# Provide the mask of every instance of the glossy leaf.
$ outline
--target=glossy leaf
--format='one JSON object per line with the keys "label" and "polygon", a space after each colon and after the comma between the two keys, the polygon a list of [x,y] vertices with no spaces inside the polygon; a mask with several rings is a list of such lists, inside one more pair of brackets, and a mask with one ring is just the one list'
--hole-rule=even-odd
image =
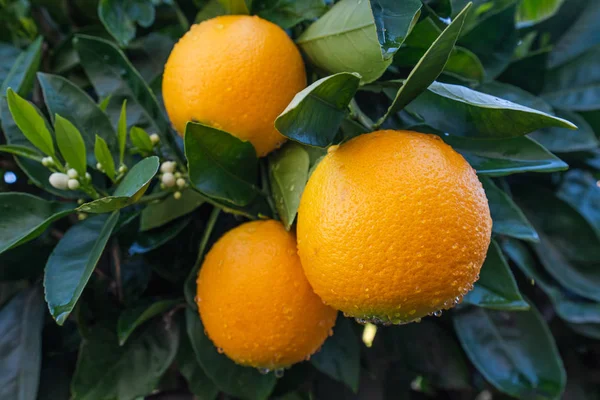
{"label": "glossy leaf", "polygon": [[0,86],[0,98],[3,102],[8,88],[12,88],[17,93],[22,96],[26,96],[32,88],[37,70],[38,70],[41,58],[41,53],[43,38],[40,36],[33,41],[27,48],[27,49],[19,54],[16,59],[7,72]]}
{"label": "glossy leaf", "polygon": [[300,202],[300,198],[303,192],[308,179],[308,174],[310,166],[310,159],[308,153],[298,144],[294,143],[290,143],[269,157],[269,165],[272,191],[278,213],[285,227],[289,230],[295,219]]}
{"label": "glossy leaf", "polygon": [[0,145],[0,152],[11,154],[22,157],[37,161],[37,162],[41,162],[43,157],[38,151],[30,147],[18,145]]}
{"label": "glossy leaf", "polygon": [[470,8],[470,4],[465,7],[445,30],[436,39],[422,57],[397,92],[387,112],[377,123],[378,126],[382,124],[388,116],[397,112],[402,109],[429,87],[442,72],[451,55],[455,44],[460,34],[466,17]]}
{"label": "glossy leaf", "polygon": [[360,352],[359,341],[354,333],[351,320],[350,320],[339,315],[334,328],[334,335],[326,340],[320,351],[315,354],[311,357],[311,362],[313,366],[330,377],[343,383],[349,387],[355,394],[358,390],[360,371]]}
{"label": "glossy leaf", "polygon": [[70,228],[58,243],[47,262],[45,272],[44,283],[46,300],[51,314],[59,325],[63,325],[75,306],[93,271],[102,253],[120,214],[116,212],[108,216],[99,216],[90,218]]}
{"label": "glossy leaf", "polygon": [[153,2],[141,0],[101,0],[98,4],[98,16],[106,29],[122,46],[126,46],[135,36],[136,30],[136,24],[146,28],[153,24],[155,17],[155,11]]}
{"label": "glossy leaf", "polygon": [[418,0],[407,0],[400,2],[392,0],[370,0],[371,9],[376,26],[377,36],[381,49],[382,56],[384,60],[392,57],[400,47],[408,35],[419,18],[422,3]]}
{"label": "glossy leaf", "polygon": [[289,0],[253,0],[253,8],[261,18],[268,20],[275,23],[284,29],[288,29],[303,21],[317,18],[324,14],[328,9],[324,0],[307,0],[303,1]]}
{"label": "glossy leaf", "polygon": [[24,193],[9,192],[11,193],[0,193],[0,225],[0,253],[29,241],[39,236],[55,221],[73,212],[73,206],[67,203],[61,203],[49,201]]}
{"label": "glossy leaf", "polygon": [[117,333],[119,341],[119,345],[123,346],[135,329],[139,327],[145,322],[171,309],[181,302],[178,300],[159,300],[150,304],[142,305],[133,308],[129,308],[125,310],[120,314],[117,325]]}
{"label": "glossy leaf", "polygon": [[252,4],[252,0],[219,0],[224,9],[227,14],[232,14],[236,15],[237,14],[246,15],[250,14],[250,5]]}
{"label": "glossy leaf", "polygon": [[310,61],[318,67],[330,73],[353,72],[360,74],[362,83],[369,83],[379,78],[391,63],[392,59],[383,59],[373,15],[368,1],[356,0],[342,0],[334,5],[331,9],[305,30],[297,40],[298,44],[307,55]]}
{"label": "glossy leaf", "polygon": [[94,152],[97,162],[101,164],[103,170],[110,179],[114,181],[116,172],[114,160],[106,142],[100,136],[96,135],[96,138],[94,148]]}
{"label": "glossy leaf", "polygon": [[191,189],[181,191],[182,195],[177,201],[172,195],[159,202],[150,204],[142,211],[140,223],[140,231],[147,231],[164,225],[182,216],[189,214],[205,202],[205,198],[195,191]]}
{"label": "glossy leaf", "polygon": [[535,242],[539,239],[537,233],[521,210],[507,194],[495,185],[493,181],[489,178],[481,178],[482,183],[486,193],[493,221],[493,225],[492,229],[494,233]]}
{"label": "glossy leaf", "polygon": [[519,5],[517,13],[517,26],[520,28],[527,27],[541,22],[555,15],[557,11],[558,11],[564,0],[523,0]]}
{"label": "glossy leaf", "polygon": [[127,100],[125,99],[122,104],[121,111],[117,125],[117,133],[119,152],[119,165],[123,165],[126,147],[127,141],[127,111],[126,113]]}
{"label": "glossy leaf", "polygon": [[55,154],[54,145],[52,135],[48,129],[45,119],[41,116],[33,105],[13,91],[12,89],[8,89],[7,96],[8,107],[16,124],[24,135],[34,146],[47,155],[52,156]]}
{"label": "glossy leaf", "polygon": [[155,231],[147,232],[141,232],[137,235],[135,240],[130,246],[128,251],[129,255],[144,254],[156,249],[166,244],[171,240],[172,240],[184,230],[188,226],[191,221],[188,219],[182,219]]}
{"label": "glossy leaf", "polygon": [[360,75],[352,73],[340,73],[318,80],[297,94],[284,111],[275,119],[275,127],[285,136],[296,141],[313,146],[326,147],[332,143],[344,118],[348,113],[347,108],[358,88]]}
{"label": "glossy leaf", "polygon": [[152,179],[158,171],[160,163],[158,157],[152,156],[144,159],[135,165],[125,176],[114,192],[112,196],[107,196],[79,206],[77,210],[81,212],[92,213],[105,213],[115,211],[134,203],[142,196]]}
{"label": "glossy leaf", "polygon": [[537,141],[550,151],[560,153],[590,150],[597,148],[599,146],[599,142],[592,127],[581,115],[573,112],[562,110],[556,110],[555,114],[559,117],[566,119],[573,122],[578,126],[578,130],[575,131],[567,129],[555,127],[551,128],[546,128],[533,132],[529,136]]}
{"label": "glossy leaf", "polygon": [[44,324],[44,308],[41,290],[37,287],[22,290],[0,309],[0,398],[15,400],[35,400],[37,396],[42,358],[42,331]]}
{"label": "glossy leaf", "polygon": [[180,345],[178,353],[176,357],[176,362],[182,375],[184,376],[188,384],[190,391],[195,395],[198,400],[213,400],[217,397],[219,390],[209,377],[206,374],[197,360],[192,346],[188,337],[187,332],[183,332],[180,338]]}
{"label": "glossy leaf", "polygon": [[82,136],[87,150],[87,164],[93,168],[96,163],[93,152],[96,134],[105,140],[112,154],[116,157],[117,151],[115,133],[109,119],[105,113],[98,107],[90,96],[70,81],[60,76],[43,73],[38,73],[38,77],[46,105],[51,116],[57,114],[68,120],[78,129]]}
{"label": "glossy leaf", "polygon": [[139,149],[146,153],[151,153],[154,147],[150,138],[147,132],[141,128],[135,126],[130,129],[130,139],[132,144]]}
{"label": "glossy leaf", "polygon": [[510,312],[471,307],[456,313],[453,322],[460,342],[467,355],[483,376],[497,389],[512,396],[523,398],[559,398],[566,384],[566,376],[561,359],[548,327],[533,305],[528,311]]}
{"label": "glossy leaf", "polygon": [[579,170],[571,170],[564,175],[562,182],[557,193],[558,197],[572,206],[594,227],[596,231],[600,233],[600,188],[597,183],[597,179],[590,173]]}
{"label": "glossy leaf", "polygon": [[243,206],[247,205],[257,196],[258,192],[254,185],[258,172],[258,161],[254,147],[248,142],[243,141],[223,131],[196,123],[190,122],[186,125],[185,140],[185,151],[188,162],[188,167],[190,182],[201,193],[216,199],[230,202],[236,205]]}
{"label": "glossy leaf", "polygon": [[593,339],[600,340],[600,324],[569,324],[569,327],[579,334]]}
{"label": "glossy leaf", "polygon": [[86,170],[86,147],[80,132],[70,121],[56,114],[54,127],[55,131],[57,144],[61,154],[65,160],[72,168],[76,170],[81,177],[85,176]]}
{"label": "glossy leaf", "polygon": [[186,324],[188,336],[191,342],[197,360],[204,370],[206,374],[215,384],[222,391],[236,397],[247,400],[255,400],[264,399],[268,397],[272,391],[277,380],[273,374],[261,375],[257,369],[241,366],[236,364],[224,355],[219,353],[211,341],[204,333],[204,329],[198,313],[189,308],[186,311]]}

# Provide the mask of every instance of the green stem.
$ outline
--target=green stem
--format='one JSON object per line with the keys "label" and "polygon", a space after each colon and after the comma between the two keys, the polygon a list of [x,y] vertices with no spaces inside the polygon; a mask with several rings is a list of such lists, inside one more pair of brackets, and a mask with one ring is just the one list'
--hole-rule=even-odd
{"label": "green stem", "polygon": [[161,192],[155,193],[141,197],[136,203],[137,204],[144,204],[163,199],[173,194],[172,192],[162,191]]}
{"label": "green stem", "polygon": [[356,101],[353,97],[349,105],[351,114],[354,118],[366,128],[371,132],[379,127],[361,110]]}

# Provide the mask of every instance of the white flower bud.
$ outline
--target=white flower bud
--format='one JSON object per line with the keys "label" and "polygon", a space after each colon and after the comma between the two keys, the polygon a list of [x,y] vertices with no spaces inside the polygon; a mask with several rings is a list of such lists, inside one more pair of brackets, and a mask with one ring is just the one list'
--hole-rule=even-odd
{"label": "white flower bud", "polygon": [[178,179],[182,177],[183,175],[179,172],[175,172],[177,173],[174,173],[175,178]]}
{"label": "white flower bud", "polygon": [[78,199],[77,202],[78,205],[81,205],[85,203],[85,200],[83,199]]}
{"label": "white flower bud", "polygon": [[175,186],[176,183],[174,175],[170,172],[167,172],[163,174],[161,180],[165,187],[170,188],[174,186]]}
{"label": "white flower bud", "polygon": [[175,172],[176,167],[176,163],[172,161],[167,161],[163,162],[160,168],[160,171],[164,173],[171,173]]}
{"label": "white flower bud", "polygon": [[127,166],[123,165],[121,165],[118,170],[118,172],[122,174],[126,172],[127,172],[128,169]]}
{"label": "white flower bud", "polygon": [[83,213],[79,213],[78,216],[78,220],[81,221],[85,220],[87,218],[87,214]]}
{"label": "white flower bud", "polygon": [[67,171],[67,175],[72,179],[77,179],[79,177],[78,172],[74,169],[70,169]]}
{"label": "white flower bud", "polygon": [[186,183],[186,181],[182,178],[180,178],[176,180],[176,183],[177,187],[181,189],[185,187]]}
{"label": "white flower bud", "polygon": [[68,188],[71,190],[75,190],[79,189],[80,185],[79,181],[75,179],[69,179],[67,183]]}
{"label": "white flower bud", "polygon": [[182,193],[178,191],[176,191],[173,195],[173,196],[175,200],[179,200],[182,196]]}
{"label": "white flower bud", "polygon": [[102,164],[98,162],[96,165],[96,168],[101,171],[103,169]]}
{"label": "white flower bud", "polygon": [[62,190],[66,190],[68,187],[68,183],[69,179],[68,175],[67,175],[63,173],[52,173],[49,178],[49,182],[54,188]]}
{"label": "white flower bud", "polygon": [[150,135],[150,139],[153,145],[155,145],[159,143],[160,142],[160,138],[158,134],[155,133]]}
{"label": "white flower bud", "polygon": [[89,181],[87,182],[91,181],[91,177],[90,173],[86,172],[85,177],[86,181]]}

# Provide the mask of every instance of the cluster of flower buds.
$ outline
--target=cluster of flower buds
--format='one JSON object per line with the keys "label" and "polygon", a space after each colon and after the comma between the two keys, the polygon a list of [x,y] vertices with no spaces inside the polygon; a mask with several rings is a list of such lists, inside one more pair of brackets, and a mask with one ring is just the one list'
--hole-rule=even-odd
{"label": "cluster of flower buds", "polygon": [[[49,182],[51,186],[57,189],[64,190],[78,190],[81,186],[81,178],[76,170],[71,168],[72,169],[68,169],[66,174],[58,172],[52,173],[49,178]],[[91,175],[86,172],[85,177],[82,178],[87,182],[91,181]]]}
{"label": "cluster of flower buds", "polygon": [[52,167],[55,165],[54,161],[52,157],[44,157],[41,162],[43,166],[48,167]]}
{"label": "cluster of flower buds", "polygon": [[170,189],[177,189],[173,195],[174,199],[180,199],[182,195],[180,190],[184,189],[187,185],[186,181],[183,176],[181,172],[177,171],[177,163],[173,161],[166,161],[161,164],[160,168],[161,176],[160,174],[161,187],[163,190]]}

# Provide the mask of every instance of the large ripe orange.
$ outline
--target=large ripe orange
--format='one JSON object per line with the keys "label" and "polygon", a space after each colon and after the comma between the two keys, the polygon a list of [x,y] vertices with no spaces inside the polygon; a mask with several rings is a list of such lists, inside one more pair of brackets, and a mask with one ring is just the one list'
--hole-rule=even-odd
{"label": "large ripe orange", "polygon": [[462,156],[436,136],[413,132],[388,130],[362,135],[336,148],[332,148],[311,176],[302,197],[298,214],[298,246],[300,258],[309,282],[325,303],[359,319],[396,323],[413,321],[434,312],[451,307],[469,290],[477,279],[490,242],[492,222],[486,196],[475,172]]}
{"label": "large ripe orange", "polygon": [[162,91],[166,108],[171,121],[178,132],[183,135],[187,121],[197,121],[228,132],[253,144],[259,156],[263,156],[281,145],[285,138],[274,128],[274,121],[298,92],[306,86],[306,75],[301,55],[293,42],[279,26],[255,16],[232,15],[216,17],[193,26],[176,44],[165,66]]}
{"label": "large ripe orange", "polygon": [[324,304],[313,291],[305,277],[297,253],[295,236],[286,230],[280,222],[269,220],[249,222],[234,228],[217,241],[207,255],[199,273],[197,284],[197,303],[206,332],[215,345],[223,350],[226,355],[239,364],[270,369],[285,367],[303,360],[318,350],[334,326],[337,312]]}

